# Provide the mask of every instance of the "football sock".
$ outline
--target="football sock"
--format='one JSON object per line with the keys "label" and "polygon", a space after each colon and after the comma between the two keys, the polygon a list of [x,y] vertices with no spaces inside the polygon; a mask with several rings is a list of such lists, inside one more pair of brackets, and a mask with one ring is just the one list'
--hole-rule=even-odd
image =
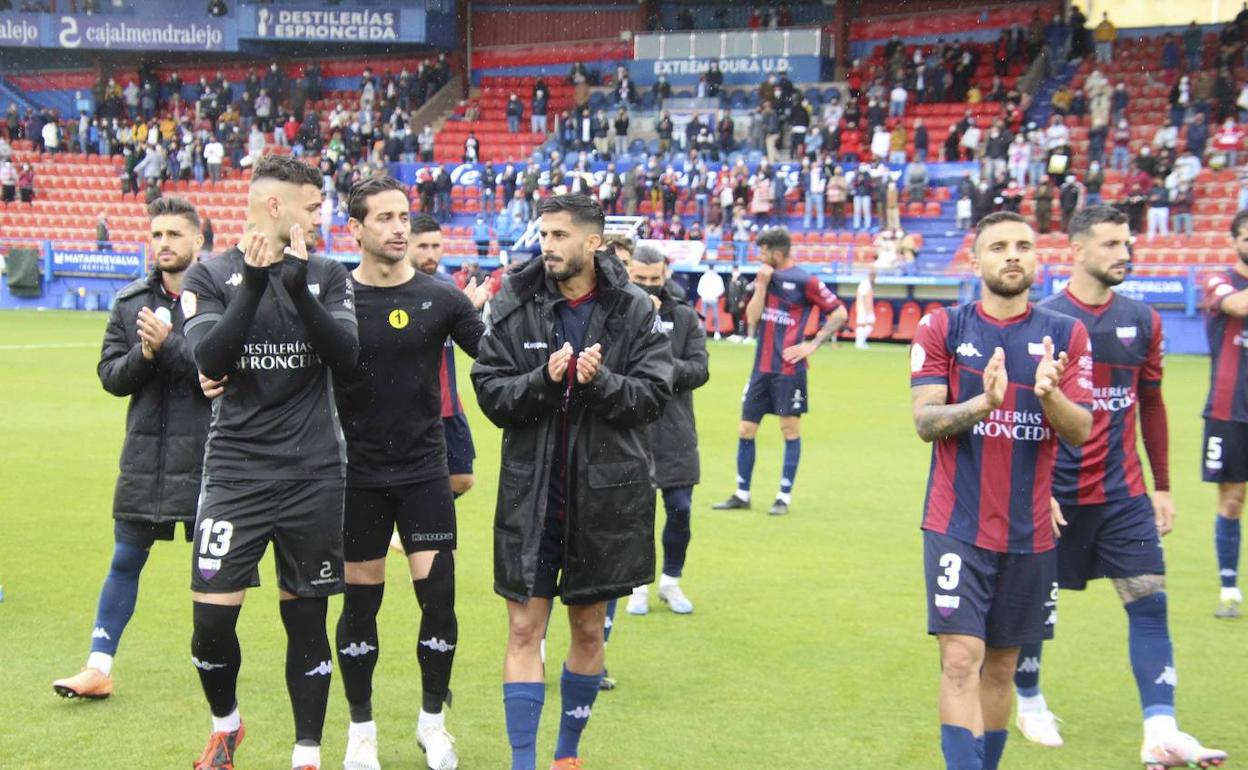
{"label": "football sock", "polygon": [[203,690],[214,717],[226,717],[236,710],[236,685],[241,662],[241,653],[236,632],[236,624],[242,606],[226,606],[193,602],[193,633],[191,643],[192,661],[197,668]]}
{"label": "football sock", "polygon": [[958,726],[941,724],[941,746],[947,770],[983,770],[982,760],[977,749],[977,740],[969,729]]}
{"label": "football sock", "polygon": [[543,682],[520,682],[518,683],[504,683],[503,688],[506,727],[512,752],[512,761],[511,770],[536,770],[536,742],[541,713],[544,702],[545,686]]}
{"label": "football sock", "polygon": [[1240,549],[1241,523],[1239,519],[1230,519],[1218,515],[1216,519],[1215,532],[1215,540],[1219,571],[1222,587],[1227,588],[1235,587],[1237,583],[1237,573]]}
{"label": "football sock", "polygon": [[1004,751],[1008,736],[1008,730],[987,730],[983,737],[983,770],[997,770]]}
{"label": "football sock", "polygon": [[557,760],[567,757],[577,757],[580,737],[589,720],[603,674],[589,675],[578,674],[568,670],[565,665],[561,678],[561,717],[554,757]]}
{"label": "football sock", "polygon": [[[101,588],[90,649],[91,653],[103,653],[110,657],[107,665],[111,666],[111,656],[115,655],[121,636],[134,611],[138,592],[140,574],[149,554],[148,550],[129,543],[116,542],[109,571]],[[107,675],[110,671],[94,665]],[[97,663],[103,663],[102,659],[96,656]]]}
{"label": "football sock", "polygon": [[[108,670],[93,666],[107,674],[111,669],[111,655],[117,654],[117,644],[121,644],[121,635],[135,610],[135,603],[139,596],[139,576],[147,562],[147,549],[130,543],[113,543],[112,548],[112,562],[109,566],[109,572],[100,591],[100,603],[95,612],[95,626],[91,630],[91,653],[103,653],[110,656]],[[95,663],[102,664],[103,660],[97,654]]]}
{"label": "football sock", "polygon": [[756,453],[755,440],[741,438],[738,443],[737,464],[737,496],[744,500],[748,501]]}
{"label": "football sock", "polygon": [[224,717],[212,716],[213,732],[235,732],[239,730],[241,726],[241,715],[236,705],[233,710]]}
{"label": "football sock", "polygon": [[435,555],[429,576],[412,582],[422,613],[417,652],[418,661],[421,669],[423,690],[422,709],[431,714],[440,713],[449,696],[449,686],[455,650],[458,642],[457,620],[454,608],[455,599],[454,558],[450,552],[442,551]]}
{"label": "football sock", "polygon": [[861,346],[866,344],[871,328],[867,326],[856,326],[855,333],[856,345]]}
{"label": "football sock", "polygon": [[801,452],[801,438],[785,439],[782,472],[782,477],[780,483],[780,493],[779,497],[787,503],[792,490],[798,468]]}
{"label": "football sock", "polygon": [[1174,716],[1174,697],[1176,681],[1172,645],[1168,629],[1166,592],[1160,592],[1125,604],[1129,622],[1129,656],[1136,681],[1145,718],[1156,716]]}
{"label": "football sock", "polygon": [[291,768],[301,768],[307,766],[320,767],[320,745],[306,742],[297,742],[292,751]]}
{"label": "football sock", "polygon": [[618,601],[617,599],[612,599],[607,602],[604,625],[604,645],[608,643],[614,624],[614,618],[616,613]]}
{"label": "football sock", "polygon": [[372,722],[371,694],[373,673],[379,656],[379,647],[376,617],[383,600],[385,584],[369,585],[345,584],[342,613],[336,626],[336,643],[339,665],[352,723]]}
{"label": "football sock", "polygon": [[287,636],[286,681],[294,715],[296,742],[320,744],[329,694],[332,671],[332,655],[326,630],[327,598],[296,598],[279,602],[280,612]]}
{"label": "football sock", "polygon": [[[1040,693],[1039,681],[1040,677],[1043,646],[1041,642],[1036,642],[1022,645],[1019,652],[1018,663],[1014,677],[1014,682],[1019,699],[1020,711],[1028,711],[1033,709],[1022,708],[1024,699],[1029,699],[1033,701],[1030,705],[1035,705],[1034,700]],[[1045,710],[1043,708],[1033,710]]]}
{"label": "football sock", "polygon": [[679,507],[667,507],[665,524],[662,532],[663,560],[662,574],[674,577],[681,577],[691,536],[690,521],[691,512],[687,505]]}

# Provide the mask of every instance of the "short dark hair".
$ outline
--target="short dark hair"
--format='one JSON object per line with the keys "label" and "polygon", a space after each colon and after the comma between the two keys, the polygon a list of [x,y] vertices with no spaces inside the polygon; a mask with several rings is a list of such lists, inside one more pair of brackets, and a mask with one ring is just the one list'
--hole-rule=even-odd
{"label": "short dark hair", "polygon": [[628,252],[631,255],[636,249],[636,243],[630,236],[618,234],[607,235],[604,239],[604,247],[621,248]]}
{"label": "short dark hair", "polygon": [[400,182],[388,175],[380,175],[361,180],[352,186],[347,197],[348,216],[356,221],[363,222],[369,211],[368,198],[389,191],[398,191],[403,193],[406,198],[407,192]]}
{"label": "short dark hair", "polygon": [[792,242],[791,237],[787,228],[781,226],[764,229],[756,239],[756,246],[760,249],[765,248],[777,250],[786,255],[790,252]]}
{"label": "short dark hair", "polygon": [[1011,211],[997,211],[989,214],[985,216],[976,224],[974,237],[972,243],[973,250],[981,234],[990,227],[1007,222],[1028,224],[1025,218],[1019,214]]}
{"label": "short dark hair", "polygon": [[162,197],[156,199],[148,205],[147,210],[150,220],[162,216],[182,216],[198,230],[201,225],[200,218],[193,204],[181,197]]}
{"label": "short dark hair", "polygon": [[322,177],[320,171],[295,157],[269,154],[263,157],[254,166],[251,178],[252,183],[264,179],[272,179],[281,182],[303,186],[308,185],[320,188],[322,184]]}
{"label": "short dark hair", "polygon": [[1114,206],[1103,204],[1096,204],[1085,208],[1075,213],[1070,220],[1068,234],[1071,239],[1090,234],[1094,226],[1101,224],[1107,224],[1120,225],[1128,223],[1129,219],[1125,213]]}
{"label": "short dark hair", "polygon": [[633,254],[633,261],[642,264],[666,264],[667,260],[665,256],[655,247],[650,245],[640,245]]}
{"label": "short dark hair", "polygon": [[1232,237],[1238,237],[1238,234],[1241,228],[1248,224],[1248,209],[1238,211],[1231,223],[1230,230]]}
{"label": "short dark hair", "polygon": [[430,232],[441,232],[442,228],[440,224],[431,216],[427,214],[419,214],[411,218],[410,223],[410,231],[414,234],[420,234]]}
{"label": "short dark hair", "polygon": [[586,226],[601,235],[605,228],[605,215],[598,201],[584,194],[565,194],[551,196],[540,203],[538,210],[539,214],[550,214],[562,212],[569,213],[573,221]]}

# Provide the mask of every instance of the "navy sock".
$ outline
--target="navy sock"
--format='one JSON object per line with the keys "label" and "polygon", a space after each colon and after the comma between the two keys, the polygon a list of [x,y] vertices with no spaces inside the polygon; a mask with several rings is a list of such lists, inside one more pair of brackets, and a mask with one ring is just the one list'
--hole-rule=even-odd
{"label": "navy sock", "polygon": [[610,599],[606,605],[606,611],[604,627],[604,646],[609,640],[614,624],[614,619],[616,612],[618,599]]}
{"label": "navy sock", "polygon": [[580,737],[589,720],[603,674],[585,675],[570,672],[565,665],[561,678],[561,718],[554,758],[577,757]]}
{"label": "navy sock", "polygon": [[545,694],[545,686],[543,682],[522,682],[518,683],[504,683],[503,692],[506,726],[512,753],[512,761],[511,770],[536,770],[537,765],[536,750],[537,735]]}
{"label": "navy sock", "polygon": [[1040,677],[1042,654],[1042,642],[1036,642],[1022,645],[1019,653],[1018,664],[1014,677],[1014,682],[1018,695],[1024,697],[1034,697],[1040,694],[1039,681]]}
{"label": "navy sock", "polygon": [[676,578],[681,577],[691,536],[690,524],[691,490],[687,488],[663,489],[665,509],[665,524],[662,533],[663,557],[663,567],[662,574]]}
{"label": "navy sock", "polygon": [[749,493],[755,460],[755,440],[741,438],[738,443],[737,464],[737,489]]}
{"label": "navy sock", "polygon": [[1008,730],[988,730],[982,738],[983,742],[983,770],[997,770],[1004,751],[1008,736]]}
{"label": "navy sock", "polygon": [[1237,583],[1237,573],[1240,550],[1241,524],[1239,519],[1230,519],[1218,515],[1216,519],[1215,532],[1215,540],[1221,585],[1225,588],[1235,587]]}
{"label": "navy sock", "polygon": [[116,542],[110,568],[100,592],[96,618],[92,633],[91,652],[98,652],[115,655],[122,634],[133,614],[137,598],[140,574],[149,554],[148,550],[129,543]]}
{"label": "navy sock", "polygon": [[784,495],[791,494],[797,471],[801,453],[801,437],[793,439],[786,439],[785,442],[782,471],[782,477],[780,483],[780,493]]}
{"label": "navy sock", "polygon": [[1172,645],[1168,629],[1166,592],[1160,592],[1125,604],[1129,622],[1129,656],[1138,687],[1145,718],[1164,715],[1174,716],[1174,694],[1176,681]]}
{"label": "navy sock", "polygon": [[982,760],[977,749],[977,740],[968,728],[951,725],[941,724],[941,747],[945,760],[947,770],[983,770]]}

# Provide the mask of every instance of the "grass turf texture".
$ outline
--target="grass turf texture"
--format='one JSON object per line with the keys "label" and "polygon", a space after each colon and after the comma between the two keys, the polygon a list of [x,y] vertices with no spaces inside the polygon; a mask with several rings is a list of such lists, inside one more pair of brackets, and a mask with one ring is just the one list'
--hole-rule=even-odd
{"label": "grass turf texture", "polygon": [[[896,346],[820,351],[811,372],[813,411],[804,421],[803,457],[789,517],[772,519],[764,513],[778,482],[782,443],[774,417],[760,431],[753,512],[711,512],[710,505],[733,490],[738,403],[754,352],[751,346],[711,343],[712,381],[697,394],[704,482],[695,492],[694,537],[683,584],[698,609],[691,617],[674,617],[653,595],[651,616],[637,619],[620,610],[606,659],[620,688],[600,696],[581,747],[588,768],[623,770],[768,767],[827,768],[863,763],[898,768],[940,768],[936,709],[937,645],[926,637],[919,518],[930,452],[911,429],[906,349]],[[165,768],[190,766],[211,728],[189,652],[188,544],[157,543],[143,576],[137,612],[124,637],[115,669],[116,695],[104,702],[67,702],[52,694],[51,680],[75,672],[86,656],[98,592],[111,552],[111,497],[123,433],[125,401],[104,393],[94,372],[106,317],[100,313],[0,313],[0,466],[4,469],[0,495],[0,680],[3,684],[0,765],[7,768]],[[1172,627],[1177,647],[1179,724],[1207,743],[1242,758],[1248,751],[1241,711],[1248,668],[1248,621],[1214,621],[1217,581],[1212,544],[1213,488],[1198,481],[1197,463],[1208,362],[1178,355],[1167,361],[1177,531],[1167,539]],[[1065,720],[1063,750],[1033,748],[1013,730],[1005,764],[1013,770],[1138,768],[1140,713],[1127,657],[1125,616],[1104,580],[1083,594],[1063,593],[1056,641],[1045,650],[1043,685],[1051,705]],[[500,681],[506,622],[504,603],[492,593],[490,529],[496,489],[499,432],[485,421],[462,382],[478,450],[477,487],[460,501],[458,575],[460,634],[449,719],[464,770],[507,765]],[[293,732],[283,675],[284,639],[278,615],[271,558],[265,558],[262,588],[250,592],[239,627],[244,658],[239,695],[248,735],[238,757],[241,768],[285,768]],[[415,651],[418,610],[402,560],[392,557],[380,623],[381,653],[374,704],[385,768],[424,768],[413,734],[420,693]],[[550,759],[559,717],[558,674],[567,639],[565,614],[556,610],[546,706],[539,739],[540,767]],[[325,732],[323,767],[340,767],[348,715],[336,674]],[[330,604],[330,629],[339,615],[340,599]]]}

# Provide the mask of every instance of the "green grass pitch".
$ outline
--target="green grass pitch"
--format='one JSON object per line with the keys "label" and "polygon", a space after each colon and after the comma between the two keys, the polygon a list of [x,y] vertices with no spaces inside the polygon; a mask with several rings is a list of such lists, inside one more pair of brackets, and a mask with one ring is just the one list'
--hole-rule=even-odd
{"label": "green grass pitch", "polygon": [[[649,617],[620,616],[606,658],[620,688],[600,697],[582,745],[587,767],[597,770],[699,770],[703,768],[939,768],[936,644],[925,636],[919,516],[930,452],[910,428],[907,356],[902,346],[822,350],[810,372],[813,411],[804,421],[803,456],[790,516],[773,520],[760,511],[713,513],[709,506],[733,489],[738,404],[754,350],[726,343],[711,343],[712,379],[697,395],[704,482],[695,492],[694,534],[684,584],[697,609],[691,617],[676,617],[656,602]],[[0,623],[0,768],[186,768],[197,757],[211,725],[189,654],[188,544],[157,543],[143,577],[138,610],[123,639],[115,671],[117,693],[105,703],[66,702],[54,695],[49,682],[75,672],[86,657],[97,594],[111,554],[111,498],[124,424],[125,401],[104,393],[95,374],[104,314],[6,312],[0,319]],[[1205,359],[1176,356],[1167,361],[1177,531],[1167,539],[1172,624],[1177,650],[1179,723],[1207,744],[1229,750],[1234,768],[1248,753],[1243,713],[1248,672],[1248,622],[1214,621],[1217,586],[1212,539],[1214,489],[1198,482],[1198,448],[1208,365]],[[1003,765],[1013,770],[1138,768],[1140,713],[1126,653],[1126,621],[1110,586],[1099,583],[1084,594],[1063,593],[1056,641],[1046,649],[1043,681],[1050,705],[1065,721],[1063,750],[1033,748],[1013,732]],[[504,605],[491,591],[491,520],[495,494],[499,432],[482,418],[466,381],[462,385],[478,448],[477,488],[461,501],[458,576],[460,635],[449,720],[464,770],[507,766],[500,681],[506,619]],[[241,768],[286,768],[293,729],[283,679],[284,648],[271,563],[266,559],[263,587],[249,594],[239,627],[244,656],[239,696],[249,735],[237,758]],[[376,677],[375,707],[385,768],[424,768],[413,734],[420,693],[415,651],[418,609],[402,563],[395,557],[380,622],[382,654]],[[539,756],[549,758],[558,721],[558,669],[568,637],[563,613],[556,612]],[[777,486],[782,443],[774,419],[761,431],[754,492],[763,507]],[[340,682],[334,681],[324,741],[323,767],[340,767],[348,717]],[[330,604],[331,628],[341,603]]]}

